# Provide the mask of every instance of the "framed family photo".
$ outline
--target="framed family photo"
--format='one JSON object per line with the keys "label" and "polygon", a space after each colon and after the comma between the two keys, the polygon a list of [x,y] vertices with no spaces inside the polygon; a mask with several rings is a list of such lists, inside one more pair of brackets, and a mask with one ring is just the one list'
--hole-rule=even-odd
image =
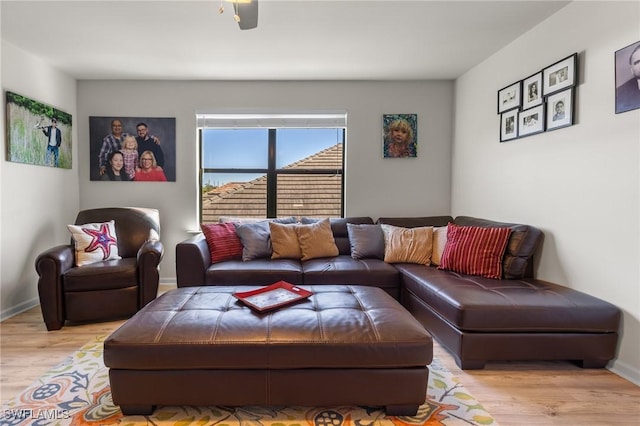
{"label": "framed family photo", "polygon": [[6,128],[7,133],[6,142],[6,159],[11,162],[67,169],[72,169],[72,115],[54,107],[7,90],[6,94],[6,113],[7,117]]}
{"label": "framed family photo", "polygon": [[543,132],[545,130],[544,123],[545,118],[544,113],[544,104],[520,112],[518,118],[518,136],[521,137],[527,136]]}
{"label": "framed family photo", "polygon": [[384,158],[412,158],[417,157],[417,114],[383,114],[383,154]]}
{"label": "framed family photo", "polygon": [[90,181],[154,181],[171,182],[176,180],[176,118],[134,117],[89,117],[90,155]]}
{"label": "framed family photo", "polygon": [[542,103],[543,100],[542,95],[542,72],[539,72],[523,80],[523,92],[522,109],[525,110],[538,105]]}
{"label": "framed family photo", "polygon": [[616,114],[640,108],[640,40],[623,48],[615,52],[615,112]]}
{"label": "framed family photo", "polygon": [[575,86],[577,81],[577,53],[575,53],[546,68],[542,71],[543,77],[543,95],[547,96],[554,93],[569,87]]}
{"label": "framed family photo", "polygon": [[500,131],[500,142],[505,142],[517,138],[518,134],[518,112],[517,108],[512,110],[508,111],[501,114]]}
{"label": "framed family photo", "polygon": [[552,130],[573,125],[574,121],[574,88],[572,87],[549,96],[547,99],[547,105],[546,116],[547,130]]}
{"label": "framed family photo", "polygon": [[498,114],[516,108],[520,108],[521,104],[521,80],[498,91]]}

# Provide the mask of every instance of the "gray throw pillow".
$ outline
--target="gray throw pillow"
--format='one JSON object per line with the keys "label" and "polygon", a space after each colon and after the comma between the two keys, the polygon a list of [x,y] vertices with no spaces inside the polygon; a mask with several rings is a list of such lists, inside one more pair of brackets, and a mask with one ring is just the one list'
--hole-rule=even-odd
{"label": "gray throw pillow", "polygon": [[355,259],[374,258],[383,260],[385,249],[384,235],[380,224],[355,224],[347,223],[347,229],[350,243],[351,253],[351,257]]}
{"label": "gray throw pillow", "polygon": [[[236,224],[236,232],[243,246],[242,260],[245,261],[262,258],[270,258],[272,254],[272,248],[270,236],[269,220],[252,223],[244,223]],[[274,222],[281,223],[294,223],[298,220],[294,217],[273,219]]]}

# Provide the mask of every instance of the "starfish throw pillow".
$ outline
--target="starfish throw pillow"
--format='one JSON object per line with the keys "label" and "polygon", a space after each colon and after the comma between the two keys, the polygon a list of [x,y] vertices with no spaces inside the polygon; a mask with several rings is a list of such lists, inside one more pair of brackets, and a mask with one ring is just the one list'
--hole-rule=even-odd
{"label": "starfish throw pillow", "polygon": [[72,236],[75,247],[75,266],[81,266],[102,261],[121,259],[118,252],[117,239],[115,228],[115,223],[113,220],[103,223],[91,223],[80,225],[66,225]]}

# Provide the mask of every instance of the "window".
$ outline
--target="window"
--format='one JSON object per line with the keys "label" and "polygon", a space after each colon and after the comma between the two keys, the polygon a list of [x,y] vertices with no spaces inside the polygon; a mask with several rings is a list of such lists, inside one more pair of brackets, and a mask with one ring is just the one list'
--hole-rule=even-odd
{"label": "window", "polygon": [[260,115],[204,115],[198,117],[200,153],[200,223],[217,222],[221,216],[263,218],[296,216],[317,217],[343,217],[343,173],[346,114],[336,114]]}

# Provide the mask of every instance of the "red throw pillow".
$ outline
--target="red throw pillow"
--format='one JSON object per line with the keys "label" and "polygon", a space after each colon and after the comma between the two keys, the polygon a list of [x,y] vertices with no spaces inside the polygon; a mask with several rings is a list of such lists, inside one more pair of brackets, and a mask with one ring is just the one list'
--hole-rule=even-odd
{"label": "red throw pillow", "polygon": [[439,269],[451,270],[460,273],[498,279],[502,278],[502,260],[511,232],[511,228],[490,228],[467,226],[460,226],[449,222],[447,230],[447,241],[443,252]]}
{"label": "red throw pillow", "polygon": [[203,232],[210,251],[212,264],[228,260],[241,259],[243,247],[241,242],[236,232],[235,224],[231,223],[221,223],[217,224],[202,224],[201,228]]}

